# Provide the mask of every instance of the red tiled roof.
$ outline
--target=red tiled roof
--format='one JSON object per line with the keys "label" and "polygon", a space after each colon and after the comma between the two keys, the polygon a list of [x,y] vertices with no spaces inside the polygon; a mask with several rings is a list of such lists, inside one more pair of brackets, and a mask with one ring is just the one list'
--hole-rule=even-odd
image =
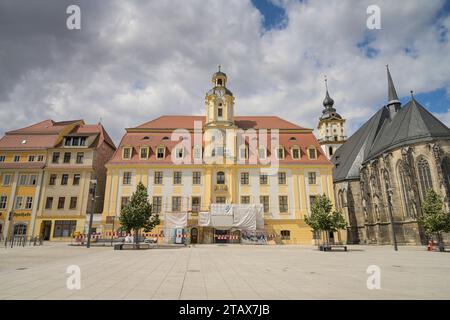
{"label": "red tiled roof", "polygon": [[113,141],[107,133],[102,124],[98,123],[100,124],[92,125],[88,125],[84,124],[76,127],[71,133],[74,134],[99,134],[100,138],[97,145],[101,145],[101,143],[105,142],[111,146],[114,150],[116,148],[114,143]]}
{"label": "red tiled roof", "polygon": [[16,150],[25,149],[23,150],[32,149],[44,149],[53,147],[57,141],[59,135],[48,135],[26,134],[8,134],[0,139],[0,149],[12,150]]}
{"label": "red tiled roof", "polygon": [[[200,121],[205,122],[205,117],[201,116],[163,116],[136,127],[138,129],[154,129],[151,131],[145,132],[129,129],[122,139],[118,148],[109,163],[113,165],[126,164],[159,164],[166,165],[173,164],[171,158],[171,149],[181,141],[172,141],[170,132],[163,131],[171,128],[194,129],[194,121]],[[303,130],[294,132],[285,131],[281,131],[279,135],[279,144],[285,148],[285,159],[279,160],[280,164],[322,164],[331,165],[331,163],[322,152],[320,145],[311,130],[298,126],[276,116],[261,116],[251,117],[235,117],[235,122],[240,128],[269,129],[284,129]],[[133,147],[132,158],[124,161],[122,158],[122,153],[123,147]],[[309,146],[314,146],[318,152],[318,158],[314,160],[310,160],[307,155],[307,150]],[[161,145],[166,147],[166,157],[163,159],[156,159],[156,148]],[[141,160],[139,154],[141,146],[148,146],[150,150],[148,159]],[[300,159],[293,159],[291,153],[291,147],[298,146],[300,149]],[[268,150],[271,150],[271,139],[270,134],[267,137]],[[194,146],[194,133],[190,133],[191,145],[193,149]],[[163,140],[164,136],[169,139]],[[200,144],[204,145],[203,140]]]}
{"label": "red tiled roof", "polygon": [[[240,128],[247,129],[251,128],[256,129],[295,129],[300,130],[305,128],[296,125],[277,116],[234,116],[235,124]],[[190,129],[194,129],[194,121],[201,121],[203,127],[207,118],[204,116],[194,116],[172,115],[165,115],[140,125],[136,129],[174,129],[179,128]]]}
{"label": "red tiled roof", "polygon": [[73,124],[77,122],[82,122],[82,120],[76,120],[56,122],[50,119],[48,119],[35,124],[30,126],[8,132],[5,134],[57,134],[61,132],[68,125]]}
{"label": "red tiled roof", "polygon": [[5,136],[0,139],[0,149],[7,150],[20,150],[43,149],[55,147],[59,136],[67,127],[79,123],[74,128],[71,133],[78,134],[76,133],[99,136],[99,138],[95,140],[97,146],[104,142],[108,144],[114,149],[116,148],[114,143],[101,124],[91,125],[86,125],[83,120],[77,120],[56,122],[52,120],[48,119],[30,126],[16,130],[6,132]]}

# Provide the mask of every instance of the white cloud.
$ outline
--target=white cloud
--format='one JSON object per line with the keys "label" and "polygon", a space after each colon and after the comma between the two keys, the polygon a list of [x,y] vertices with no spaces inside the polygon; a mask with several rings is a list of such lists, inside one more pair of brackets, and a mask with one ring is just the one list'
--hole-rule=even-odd
{"label": "white cloud", "polygon": [[[304,2],[285,0],[275,2],[284,6],[288,19],[286,28],[262,33],[262,16],[250,1],[118,1],[81,1],[82,31],[53,30],[66,24],[20,21],[26,26],[14,27],[12,22],[0,22],[11,37],[0,37],[0,47],[13,49],[2,53],[9,59],[7,69],[12,75],[0,83],[0,113],[2,129],[7,130],[23,126],[50,117],[56,120],[84,118],[88,122],[97,122],[100,118],[117,143],[125,127],[132,127],[164,114],[198,114],[203,112],[204,94],[211,86],[210,77],[220,63],[229,77],[229,87],[236,95],[236,113],[241,115],[260,114],[277,114],[306,127],[315,127],[321,113],[324,94],[323,74],[328,74],[330,91],[339,112],[347,119],[352,132],[386,101],[387,89],[384,64],[389,64],[399,95],[407,95],[411,88],[417,93],[450,86],[450,43],[439,41],[438,26],[449,29],[450,17],[435,18],[443,1],[377,1],[382,13],[382,30],[369,31],[366,27],[366,8],[374,1],[316,1]],[[380,52],[373,59],[369,58],[356,46],[368,35],[374,39],[369,45]],[[23,3],[17,12],[33,10],[37,17],[40,11]],[[417,58],[405,54],[404,48],[412,49]],[[446,124],[450,124],[450,117],[446,117]],[[65,14],[54,11],[52,15]]]}

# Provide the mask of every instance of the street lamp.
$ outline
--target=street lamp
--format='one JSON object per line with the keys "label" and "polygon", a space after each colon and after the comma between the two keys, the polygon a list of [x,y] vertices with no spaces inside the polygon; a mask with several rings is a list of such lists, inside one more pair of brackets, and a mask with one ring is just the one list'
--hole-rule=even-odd
{"label": "street lamp", "polygon": [[392,211],[392,198],[393,190],[392,188],[388,188],[387,190],[388,200],[388,204],[391,226],[392,237],[395,251],[398,251],[397,243],[394,225],[394,221]]}
{"label": "street lamp", "polygon": [[95,207],[95,200],[96,194],[97,180],[93,179],[90,182],[89,194],[92,198],[91,197],[92,203],[91,208],[88,232],[87,246],[85,247],[90,248],[91,236],[92,230],[93,218]]}

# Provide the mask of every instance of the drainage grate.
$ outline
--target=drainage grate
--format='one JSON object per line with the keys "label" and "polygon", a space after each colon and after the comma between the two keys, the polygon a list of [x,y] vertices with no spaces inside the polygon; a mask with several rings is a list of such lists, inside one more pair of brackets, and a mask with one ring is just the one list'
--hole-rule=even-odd
{"label": "drainage grate", "polygon": [[18,270],[26,270],[28,268],[23,267],[21,268],[15,269]]}

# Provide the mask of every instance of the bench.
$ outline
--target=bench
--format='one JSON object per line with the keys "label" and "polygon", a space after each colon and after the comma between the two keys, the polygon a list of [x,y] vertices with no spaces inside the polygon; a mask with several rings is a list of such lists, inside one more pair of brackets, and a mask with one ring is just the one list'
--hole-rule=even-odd
{"label": "bench", "polygon": [[347,251],[347,246],[343,245],[321,245],[319,249],[321,250],[319,251],[333,251],[333,249],[344,249],[342,250]]}

